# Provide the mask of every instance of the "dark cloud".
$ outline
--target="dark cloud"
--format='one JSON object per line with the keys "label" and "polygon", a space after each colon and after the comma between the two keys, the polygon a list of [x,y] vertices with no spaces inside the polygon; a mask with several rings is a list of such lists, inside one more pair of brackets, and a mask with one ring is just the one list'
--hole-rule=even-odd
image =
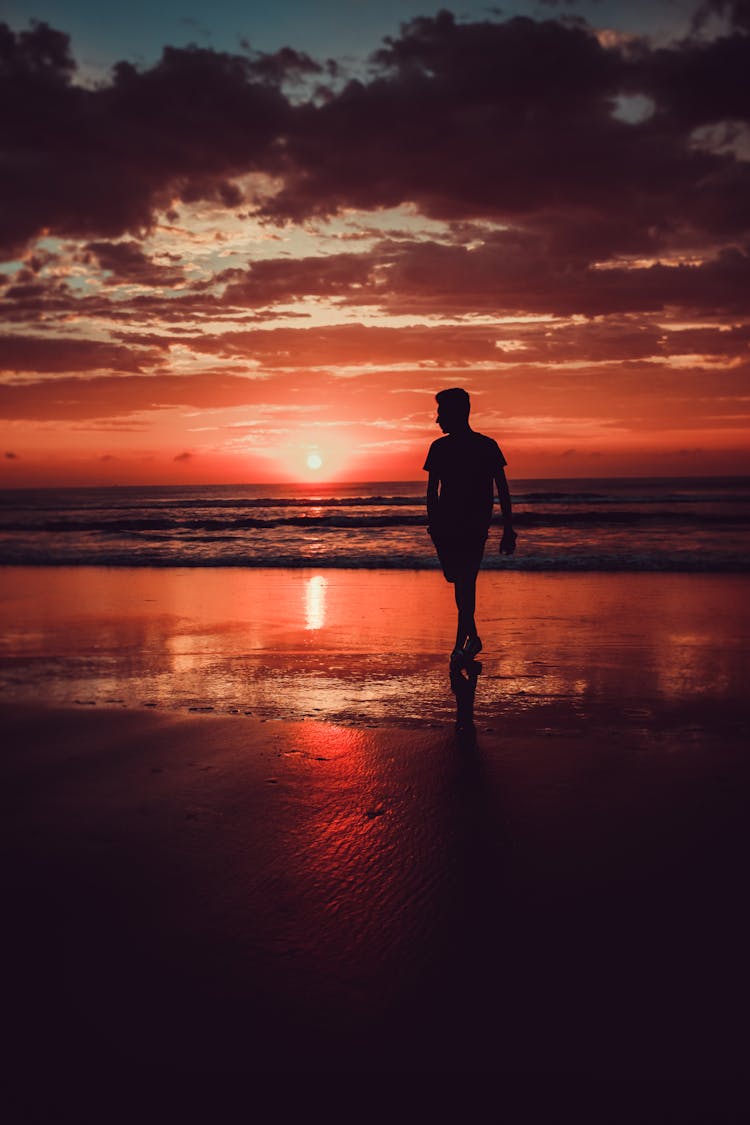
{"label": "dark cloud", "polygon": [[262,307],[274,303],[288,301],[306,296],[337,297],[353,294],[357,288],[365,287],[374,298],[378,280],[372,276],[379,260],[375,255],[330,254],[296,259],[268,259],[253,264],[248,271],[233,270],[223,275],[228,283],[224,292],[223,302]]}
{"label": "dark cloud", "polygon": [[13,285],[9,286],[3,295],[5,299],[16,302],[35,302],[48,294],[50,287],[44,283],[27,284]]}
{"label": "dark cloud", "polygon": [[[580,254],[582,236],[611,253],[740,238],[750,229],[750,164],[724,148],[696,142],[695,130],[750,120],[750,49],[746,3],[715,3],[703,7],[732,17],[727,33],[711,40],[698,36],[656,51],[643,42],[604,45],[584,23],[522,18],[459,22],[448,12],[414,20],[373,55],[371,75],[314,99],[291,102],[281,87],[286,80],[318,76],[320,65],[289,46],[272,55],[234,55],[198,47],[166,48],[158,64],[140,71],[126,61],[115,66],[110,80],[91,90],[76,85],[68,38],[42,24],[22,34],[0,29],[0,128],[4,137],[0,183],[0,241],[10,253],[43,230],[101,240],[147,231],[157,210],[175,200],[211,199],[223,207],[237,206],[243,197],[235,179],[251,171],[269,172],[281,186],[273,199],[248,201],[279,221],[334,213],[345,208],[375,209],[411,202],[426,216],[454,221],[480,218],[522,226]],[[629,122],[617,114],[619,98],[638,95],[648,99],[654,111]]]}
{"label": "dark cloud", "polygon": [[[5,318],[22,321],[39,314],[64,320],[97,316],[134,326],[135,332],[113,331],[113,336],[132,346],[110,355],[102,343],[52,339],[47,343],[37,336],[25,345],[26,336],[5,337],[0,350],[13,370],[35,370],[36,361],[49,364],[41,370],[87,370],[98,367],[137,371],[154,358],[153,349],[162,350],[191,336],[190,319],[231,315],[260,322],[275,316],[275,307],[308,298],[325,299],[342,306],[374,306],[385,312],[418,315],[453,316],[471,313],[510,315],[526,312],[548,315],[654,313],[679,308],[699,315],[745,317],[750,283],[750,258],[746,249],[724,249],[694,263],[635,262],[601,268],[588,260],[594,253],[576,254],[551,231],[531,233],[511,230],[485,233],[471,241],[387,240],[365,252],[261,260],[245,270],[228,269],[179,295],[164,296],[156,290],[122,301],[109,299],[107,292],[81,299],[58,282],[14,285],[6,291]],[[115,270],[110,283],[129,282],[147,286],[150,278],[172,283],[183,275],[169,266],[156,265],[129,244],[90,243],[83,256],[90,258],[96,246],[100,265]],[[215,337],[210,335],[195,346],[213,348]],[[159,324],[159,331],[142,331],[146,323]]]}
{"label": "dark cloud", "polygon": [[707,327],[669,331],[636,317],[597,319],[545,327],[533,322],[500,326],[417,326],[406,328],[354,325],[303,329],[281,328],[228,333],[190,339],[192,350],[257,363],[261,369],[276,373],[279,369],[368,365],[372,368],[394,364],[424,365],[425,372],[437,367],[471,368],[477,365],[580,362],[663,360],[673,354],[694,354],[725,361],[750,350],[750,325],[731,329]]}
{"label": "dark cloud", "polygon": [[172,461],[179,462],[186,462],[191,460],[195,456],[191,453],[186,451],[179,454],[174,457]]}
{"label": "dark cloud", "polygon": [[580,314],[598,316],[611,313],[654,312],[676,304],[687,309],[740,314],[747,310],[747,294],[750,289],[750,258],[743,250],[725,250],[700,264],[653,265],[600,269],[571,254],[551,236],[510,231],[487,235],[479,245],[454,245],[426,240],[386,242],[369,253],[264,260],[253,265],[244,275],[235,270],[226,275],[225,303],[256,307],[308,297],[328,297],[348,305],[374,305],[392,313],[453,315],[472,311],[505,314],[528,312],[563,315]]}
{"label": "dark cloud", "polygon": [[0,336],[0,366],[7,372],[34,372],[65,373],[105,369],[120,372],[138,372],[158,358],[153,350],[130,347],[118,344],[82,339],[16,335]]}
{"label": "dark cloud", "polygon": [[320,75],[324,74],[324,68],[307,54],[296,50],[290,47],[284,47],[272,54],[257,54],[254,59],[253,69],[255,74],[277,85],[290,81],[297,82],[310,75]]}
{"label": "dark cloud", "polygon": [[92,241],[84,246],[82,257],[85,262],[95,261],[100,268],[111,273],[110,283],[125,282],[148,286],[172,285],[184,279],[184,271],[173,266],[164,266],[156,263],[144,253],[139,243],[132,241],[115,242],[101,241]]}
{"label": "dark cloud", "polygon": [[750,31],[750,0],[704,0],[699,5],[693,17],[693,30],[698,31],[702,30],[712,15],[716,15],[726,17],[730,26]]}
{"label": "dark cloud", "polygon": [[50,28],[47,24],[32,21],[30,29],[14,34],[6,24],[0,24],[0,60],[5,74],[12,78],[26,78],[33,73],[42,73],[48,80],[53,74],[63,78],[72,74],[77,66],[70,53],[69,37],[60,31]]}
{"label": "dark cloud", "polygon": [[7,451],[4,455],[6,459],[11,460],[15,460],[19,459],[17,454],[15,452]]}
{"label": "dark cloud", "polygon": [[272,150],[289,123],[291,107],[284,95],[252,59],[196,47],[166,48],[158,64],[141,72],[127,61],[116,64],[110,81],[90,90],[73,83],[75,67],[68,37],[42,24],[16,35],[5,25],[0,25],[0,122],[2,174],[0,181],[0,247],[12,254],[45,229],[62,235],[112,237],[149,229],[155,209],[166,207],[174,196],[215,199],[231,207],[240,198],[236,189],[229,186],[234,174],[273,167]]}
{"label": "dark cloud", "polygon": [[[604,47],[587,28],[525,18],[460,25],[446,12],[414,21],[374,56],[378,74],[368,83],[352,82],[328,104],[307,113],[305,135],[294,134],[287,147],[290,163],[285,185],[270,207],[281,216],[300,218],[352,206],[365,209],[413,201],[424,214],[441,219],[488,218],[546,230],[572,247],[585,229],[606,235],[600,241],[612,251],[650,249],[684,232],[709,238],[748,230],[749,165],[738,163],[732,154],[703,151],[693,143],[692,130],[699,124],[747,115],[748,37],[736,34],[711,44],[688,43],[653,53],[644,43],[634,48]],[[653,100],[654,112],[639,122],[621,120],[615,112],[620,96],[640,94]],[[687,111],[688,96],[701,106],[701,113]]]}
{"label": "dark cloud", "polygon": [[[72,318],[79,322],[89,318],[104,317],[108,322],[137,325],[140,329],[153,322],[171,326],[174,334],[184,331],[183,323],[195,318],[206,319],[226,312],[225,304],[219,296],[207,291],[214,286],[216,279],[182,285],[181,291],[167,290],[165,282],[150,288],[147,279],[152,268],[145,265],[141,274],[136,263],[130,278],[123,275],[111,279],[111,285],[127,282],[143,286],[147,291],[128,296],[127,300],[114,298],[107,287],[84,296],[72,289],[63,278],[43,278],[31,284],[16,285],[18,271],[0,297],[0,317],[7,323],[29,324],[43,318],[48,325],[56,323],[67,326]],[[277,314],[271,310],[240,310],[238,314],[243,321],[261,322]],[[151,332],[140,340],[136,334],[129,334],[127,339],[158,346],[158,337]],[[172,279],[169,286],[182,277],[181,267],[162,267],[154,262],[153,270],[169,269]],[[308,313],[297,311],[285,312],[285,317],[304,318]],[[228,276],[222,273],[222,288]],[[117,331],[110,334],[117,339]]]}
{"label": "dark cloud", "polygon": [[154,316],[166,321],[180,320],[201,314],[206,315],[219,308],[219,301],[209,294],[200,295],[187,293],[176,300],[163,296],[159,289],[129,297],[127,301],[114,301],[108,292],[98,292],[84,297],[72,291],[65,281],[53,278],[45,278],[33,285],[10,285],[0,297],[0,315],[5,322],[30,323],[42,317],[48,324],[56,320],[64,323],[71,317],[82,319],[102,316],[112,321],[134,321],[139,324]]}
{"label": "dark cloud", "polygon": [[706,42],[700,39],[688,40],[677,47],[665,48],[642,55],[632,67],[627,81],[635,89],[639,88],[654,98],[658,128],[671,131],[675,139],[687,135],[697,127],[724,121],[750,121],[750,83],[746,80],[750,66],[750,36],[737,32]]}

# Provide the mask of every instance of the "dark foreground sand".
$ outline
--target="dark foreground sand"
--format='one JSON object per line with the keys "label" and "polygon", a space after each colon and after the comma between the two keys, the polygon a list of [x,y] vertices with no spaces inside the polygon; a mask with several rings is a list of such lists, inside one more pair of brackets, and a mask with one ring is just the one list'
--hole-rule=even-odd
{"label": "dark foreground sand", "polygon": [[640,1079],[738,1078],[747,1067],[750,1000],[746,911],[750,781],[742,714],[702,703],[649,714],[647,731],[635,711],[614,721],[605,707],[578,726],[567,713],[548,713],[545,729],[519,714],[502,729],[479,732],[478,745],[456,738],[451,727],[399,729],[136,710],[3,706],[0,766],[10,877],[5,897],[11,1022],[20,1059],[41,1075],[72,1070],[192,1075],[209,1070],[439,1073],[467,1070]]}

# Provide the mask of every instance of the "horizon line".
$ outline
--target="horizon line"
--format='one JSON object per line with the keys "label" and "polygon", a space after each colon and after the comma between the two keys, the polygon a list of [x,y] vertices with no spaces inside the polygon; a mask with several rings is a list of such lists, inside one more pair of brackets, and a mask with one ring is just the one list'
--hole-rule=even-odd
{"label": "horizon line", "polygon": [[[232,488],[262,487],[277,488],[303,488],[311,490],[324,488],[349,487],[356,485],[427,485],[423,478],[385,480],[373,479],[339,480],[322,482],[300,481],[262,481],[159,483],[122,483],[92,484],[0,486],[0,493],[17,492],[83,490],[149,489]],[[510,487],[520,482],[553,481],[567,482],[590,481],[610,482],[631,481],[697,482],[704,481],[750,482],[750,473],[730,474],[706,474],[668,475],[643,474],[639,475],[577,476],[563,477],[549,476],[527,477],[514,477],[509,482]]]}

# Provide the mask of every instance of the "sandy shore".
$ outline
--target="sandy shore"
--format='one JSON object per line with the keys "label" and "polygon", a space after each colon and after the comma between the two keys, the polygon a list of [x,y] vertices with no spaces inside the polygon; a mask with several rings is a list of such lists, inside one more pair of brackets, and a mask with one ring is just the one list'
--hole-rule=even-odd
{"label": "sandy shore", "polygon": [[84,1065],[89,1070],[194,1074],[200,1071],[438,1072],[474,1070],[636,1079],[736,1078],[747,1063],[748,933],[745,912],[750,772],[745,747],[746,713],[696,700],[661,706],[648,717],[600,708],[582,724],[561,704],[547,703],[544,725],[521,709],[498,730],[479,732],[478,743],[456,738],[450,725],[407,729],[130,709],[4,705],[1,769],[10,869],[7,924],[13,942],[11,1014],[18,1050],[39,1071]]}
{"label": "sandy shore", "polygon": [[[490,1072],[678,1081],[735,1077],[746,1068],[749,987],[745,911],[750,781],[747,747],[750,580],[746,576],[481,574],[479,594],[483,670],[476,680],[447,676],[455,607],[440,575],[420,572],[151,571],[5,568],[0,593],[0,765],[6,834],[11,1022],[21,1060],[39,1074],[196,1074],[200,1072]],[[458,701],[468,730],[454,732]]]}

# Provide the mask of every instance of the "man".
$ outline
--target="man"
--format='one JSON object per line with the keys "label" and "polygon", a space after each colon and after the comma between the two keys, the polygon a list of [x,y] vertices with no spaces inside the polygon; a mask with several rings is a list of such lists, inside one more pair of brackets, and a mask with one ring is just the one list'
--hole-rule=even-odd
{"label": "man", "polygon": [[495,487],[498,494],[504,525],[500,552],[509,556],[515,551],[516,537],[512,524],[512,507],[504,469],[506,461],[494,440],[471,429],[469,424],[470,398],[463,388],[450,388],[435,395],[438,406],[436,422],[446,436],[435,440],[430,447],[424,466],[429,475],[427,493],[428,530],[436,549],[446,580],[453,583],[458,614],[456,641],[451,657],[452,662],[473,660],[482,649],[475,622],[476,581],[492,517]]}

